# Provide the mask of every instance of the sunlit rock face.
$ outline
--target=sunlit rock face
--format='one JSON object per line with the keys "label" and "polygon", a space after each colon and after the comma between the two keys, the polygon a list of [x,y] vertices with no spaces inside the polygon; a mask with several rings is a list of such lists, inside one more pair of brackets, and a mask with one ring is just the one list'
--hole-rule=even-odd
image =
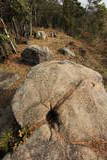
{"label": "sunlit rock face", "polygon": [[33,129],[31,136],[27,139],[25,143],[19,146],[15,152],[11,155],[7,155],[3,160],[15,160],[17,156],[17,160],[27,160],[25,159],[34,160],[86,160],[104,160],[107,158],[105,152],[101,152],[101,148],[105,149],[103,142],[107,140],[107,93],[106,93],[102,83],[102,77],[99,73],[92,70],[81,65],[68,61],[51,61],[49,62],[45,62],[33,67],[27,76],[27,78],[21,88],[17,90],[12,102],[12,109],[18,123],[24,128],[27,124],[31,130]]}

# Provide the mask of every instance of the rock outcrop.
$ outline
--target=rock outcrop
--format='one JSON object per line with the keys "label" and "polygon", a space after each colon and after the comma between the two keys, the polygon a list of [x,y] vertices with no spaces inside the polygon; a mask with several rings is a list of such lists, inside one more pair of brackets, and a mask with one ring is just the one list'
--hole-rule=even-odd
{"label": "rock outcrop", "polygon": [[34,64],[35,65],[40,63],[46,61],[50,60],[52,58],[52,54],[51,51],[47,48],[49,47],[41,47],[37,45],[30,45],[29,47],[25,48],[22,54],[21,55],[23,61],[29,64]]}
{"label": "rock outcrop", "polygon": [[[102,83],[102,76],[98,73],[90,69],[78,64],[68,61],[52,61],[48,62],[42,63],[32,68],[25,82],[20,89],[18,89],[16,93],[12,102],[12,106],[13,112],[16,118],[18,123],[23,127],[28,125],[31,131],[33,130],[32,135],[27,140],[25,144],[20,145],[16,151],[12,155],[8,155],[2,160],[15,160],[17,156],[17,160],[34,160],[32,159],[41,160],[105,160],[107,157],[103,151],[103,155],[100,154],[99,149],[104,148],[104,139],[106,142],[107,138],[107,93],[106,93]],[[93,145],[93,141],[97,144],[97,140],[100,141],[100,145]],[[93,148],[96,146],[98,148]]]}

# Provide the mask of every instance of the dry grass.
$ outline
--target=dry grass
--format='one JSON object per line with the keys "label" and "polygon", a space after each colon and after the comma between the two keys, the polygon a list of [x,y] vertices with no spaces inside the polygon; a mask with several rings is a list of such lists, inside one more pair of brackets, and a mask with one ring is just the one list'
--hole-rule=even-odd
{"label": "dry grass", "polygon": [[[85,42],[81,40],[81,41],[75,39],[69,36],[68,36],[62,32],[57,31],[50,28],[48,29],[41,28],[37,28],[36,31],[38,30],[42,30],[45,31],[49,36],[49,33],[53,31],[56,32],[57,32],[57,38],[52,38],[48,36],[47,39],[45,40],[41,40],[33,39],[33,38],[29,40],[29,44],[35,44],[41,46],[47,46],[52,51],[54,59],[58,59],[56,60],[62,59],[60,60],[68,59],[74,61],[74,62],[82,64],[98,71],[104,75],[107,73],[107,69],[102,64],[102,55],[94,47],[89,45]],[[0,64],[0,71],[15,73],[19,74],[20,78],[20,79],[15,82],[8,90],[4,90],[3,92],[4,93],[0,95],[0,106],[6,106],[10,99],[11,100],[16,90],[26,78],[26,76],[29,71],[31,67],[31,66],[21,63],[21,54],[23,50],[28,46],[24,44],[21,44],[17,46],[17,54],[10,55],[8,59],[9,60],[6,60],[4,64]],[[74,46],[73,51],[75,52],[76,56],[77,57],[69,57],[59,54],[58,49],[66,46],[70,43],[68,42],[73,42]],[[86,56],[83,57],[80,55],[78,50],[80,47],[86,50]],[[96,43],[97,48],[100,48],[101,50],[101,46],[98,46],[98,43]],[[105,81],[105,87],[107,84],[106,79]]]}

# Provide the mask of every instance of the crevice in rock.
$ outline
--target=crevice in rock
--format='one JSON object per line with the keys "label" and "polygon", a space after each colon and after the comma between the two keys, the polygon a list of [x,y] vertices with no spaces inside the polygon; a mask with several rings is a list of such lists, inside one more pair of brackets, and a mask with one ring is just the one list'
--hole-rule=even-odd
{"label": "crevice in rock", "polygon": [[59,130],[61,123],[60,117],[58,112],[53,108],[54,109],[51,108],[47,114],[46,117],[46,119],[51,129],[52,127],[54,130],[57,124],[58,130]]}

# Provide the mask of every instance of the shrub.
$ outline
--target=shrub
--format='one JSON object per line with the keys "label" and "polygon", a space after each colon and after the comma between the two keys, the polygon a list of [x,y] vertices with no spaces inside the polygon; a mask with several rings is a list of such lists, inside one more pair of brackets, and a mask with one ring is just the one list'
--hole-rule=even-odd
{"label": "shrub", "polygon": [[0,138],[0,150],[5,151],[3,152],[7,152],[9,149],[9,144],[12,138],[13,134],[12,130],[8,130],[4,131],[4,132]]}
{"label": "shrub", "polygon": [[4,34],[0,34],[0,43],[8,41],[8,37]]}

